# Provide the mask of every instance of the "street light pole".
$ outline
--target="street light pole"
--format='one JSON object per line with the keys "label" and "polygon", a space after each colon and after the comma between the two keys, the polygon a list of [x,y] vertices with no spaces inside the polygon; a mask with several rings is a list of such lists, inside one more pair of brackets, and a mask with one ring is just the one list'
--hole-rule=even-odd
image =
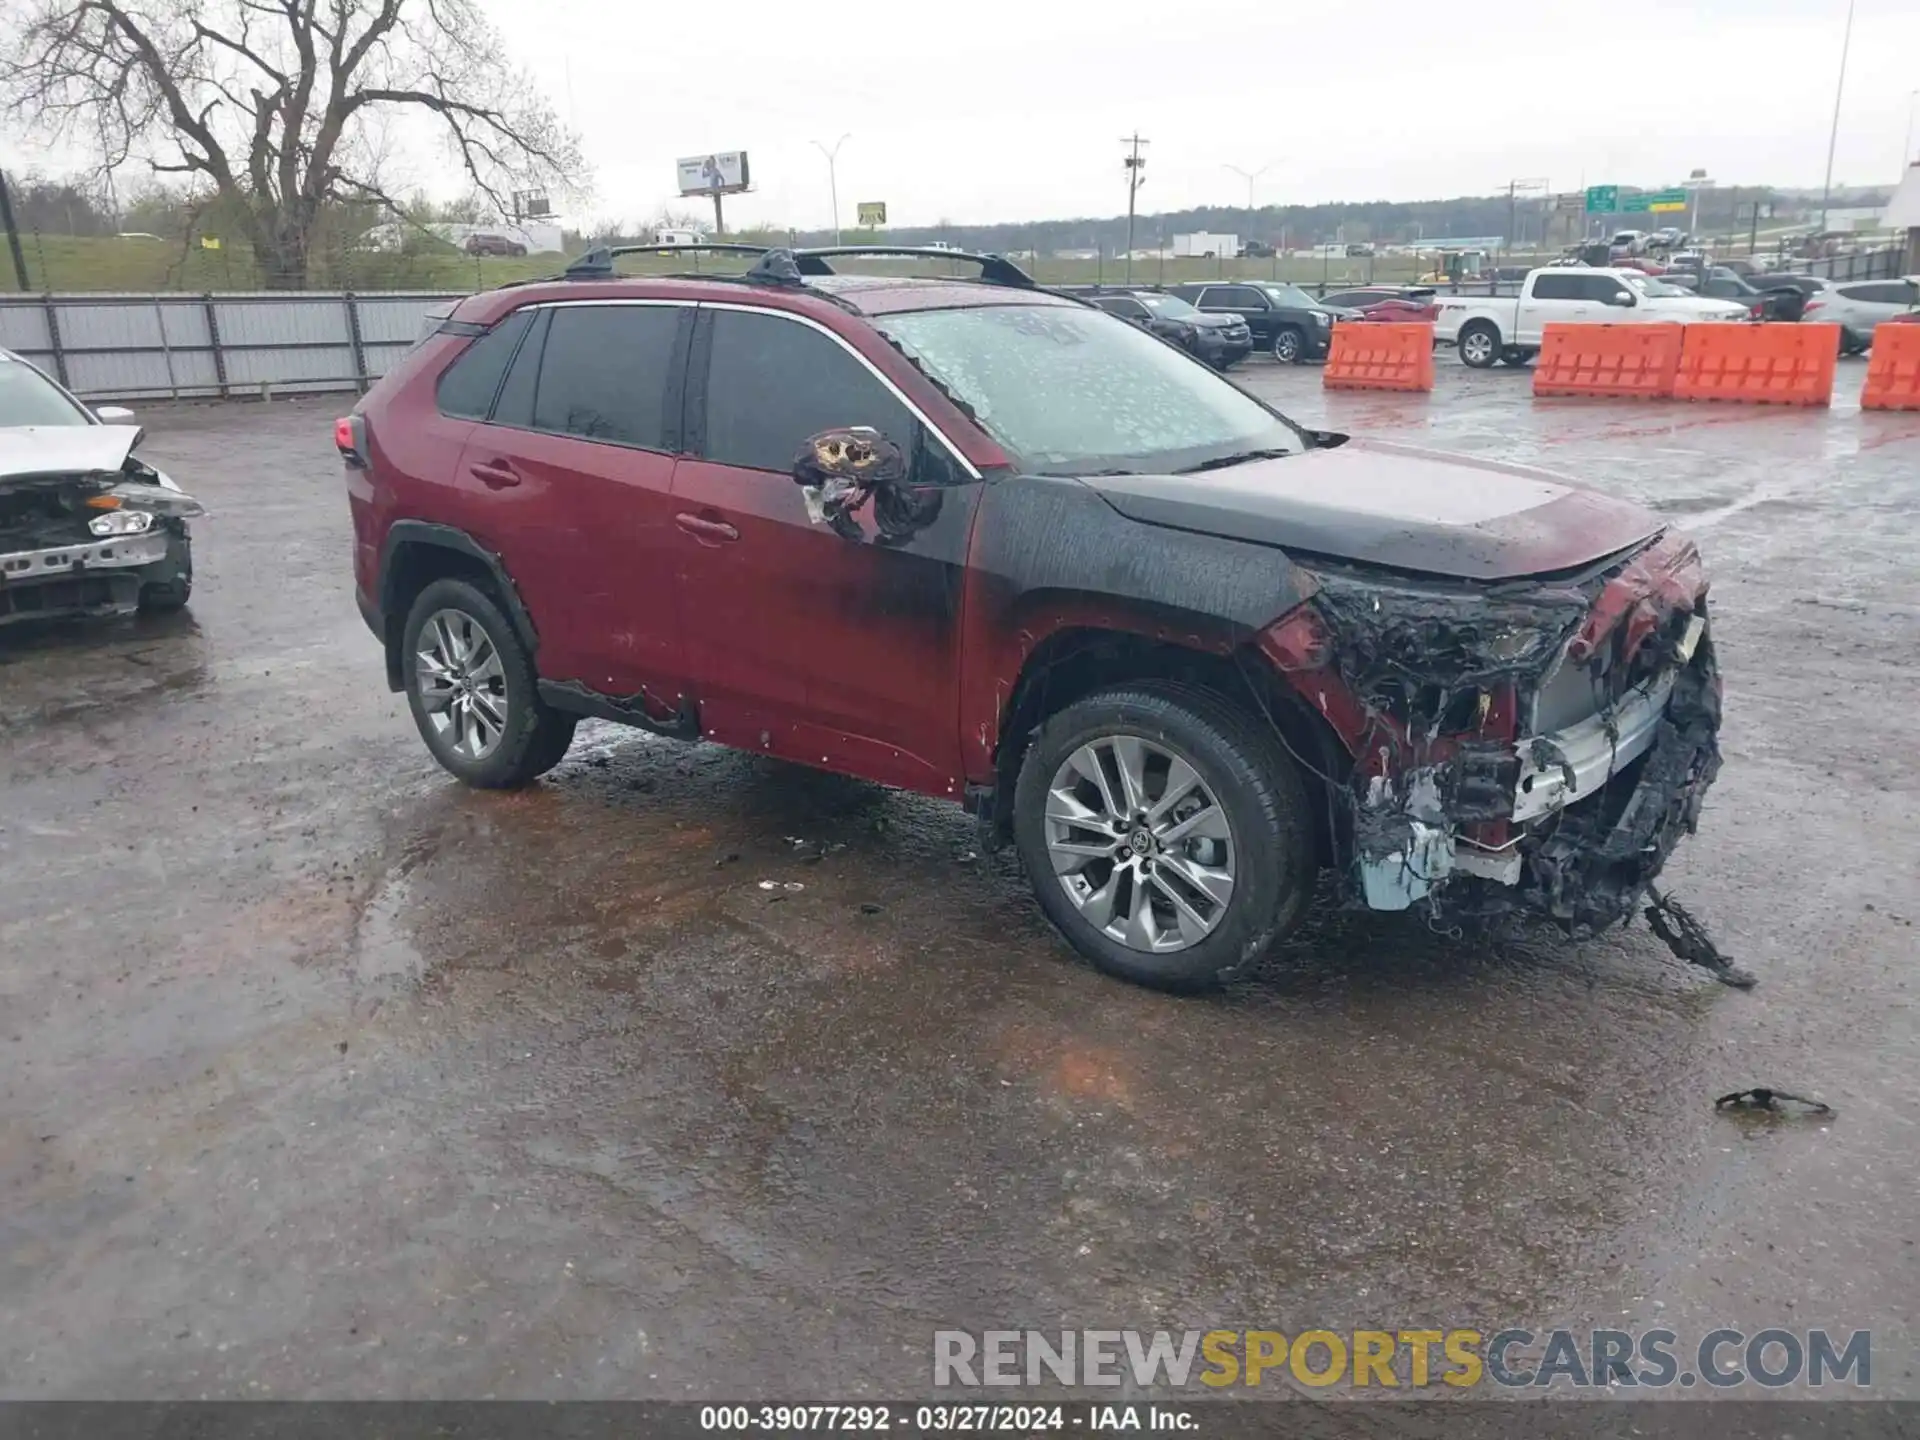
{"label": "street light pole", "polygon": [[1245,179],[1248,186],[1248,207],[1250,214],[1255,208],[1255,181],[1273,168],[1271,164],[1250,172],[1235,165],[1228,164],[1224,167]]}
{"label": "street light pole", "polygon": [[836,163],[838,151],[851,134],[847,133],[838,138],[830,149],[817,140],[811,142],[817,147],[826,158],[829,168],[830,190],[830,202],[832,206],[834,239],[835,246],[841,245],[841,234],[837,198],[837,176]]}
{"label": "street light pole", "polygon": [[1820,230],[1826,232],[1837,136],[1856,0],[1849,0],[1842,47],[1826,170],[1822,196]]}

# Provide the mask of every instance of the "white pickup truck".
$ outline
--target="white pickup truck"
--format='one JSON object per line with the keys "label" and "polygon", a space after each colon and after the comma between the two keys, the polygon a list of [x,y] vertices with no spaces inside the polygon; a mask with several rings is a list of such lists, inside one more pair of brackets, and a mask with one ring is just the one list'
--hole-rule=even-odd
{"label": "white pickup truck", "polygon": [[1751,319],[1748,305],[1700,297],[1635,270],[1556,266],[1529,271],[1517,297],[1437,296],[1436,336],[1438,342],[1455,344],[1465,364],[1482,369],[1502,360],[1519,366],[1538,353],[1546,323],[1691,323]]}

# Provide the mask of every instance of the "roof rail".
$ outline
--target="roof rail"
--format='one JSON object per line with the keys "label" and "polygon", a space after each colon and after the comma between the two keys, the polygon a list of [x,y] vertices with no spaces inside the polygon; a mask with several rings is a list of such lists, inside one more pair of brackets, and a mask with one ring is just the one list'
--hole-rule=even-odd
{"label": "roof rail", "polygon": [[567,267],[563,278],[570,280],[606,279],[614,277],[613,260],[619,256],[637,253],[729,253],[763,256],[769,248],[764,246],[714,242],[693,243],[663,243],[597,247],[588,251]]}
{"label": "roof rail", "polygon": [[836,273],[826,261],[832,257],[853,256],[934,258],[969,262],[980,266],[980,280],[985,283],[1027,289],[1036,288],[1035,281],[1021,268],[998,254],[923,247],[872,245],[853,245],[809,248],[792,251],[800,276],[830,275]]}

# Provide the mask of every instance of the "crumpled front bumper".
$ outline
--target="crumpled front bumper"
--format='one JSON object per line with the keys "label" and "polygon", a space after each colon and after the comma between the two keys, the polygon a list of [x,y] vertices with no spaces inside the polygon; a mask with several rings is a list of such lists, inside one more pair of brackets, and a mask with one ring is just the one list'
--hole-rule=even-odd
{"label": "crumpled front bumper", "polygon": [[[1682,838],[1696,828],[1705,794],[1719,771],[1720,684],[1703,615],[1689,627],[1680,663],[1627,694],[1612,710],[1549,735],[1519,739],[1511,751],[1513,781],[1512,836],[1495,847],[1478,843],[1447,812],[1443,783],[1415,784],[1396,805],[1401,840],[1391,848],[1357,846],[1355,859],[1362,899],[1371,909],[1400,910],[1429,899],[1439,909],[1463,915],[1523,908],[1576,928],[1599,929],[1628,916]],[[1376,778],[1368,801],[1379,803],[1392,794],[1392,781]]]}
{"label": "crumpled front bumper", "polygon": [[131,613],[138,608],[142,587],[160,571],[170,569],[173,528],[164,524],[142,535],[102,538],[31,550],[0,553],[0,625],[59,616],[107,616]]}
{"label": "crumpled front bumper", "polygon": [[1262,634],[1262,650],[1296,694],[1316,708],[1352,756],[1352,771],[1330,792],[1329,845],[1356,902],[1380,911],[1421,907],[1443,921],[1532,911],[1574,928],[1597,928],[1629,915],[1682,836],[1692,831],[1719,766],[1720,689],[1706,604],[1707,580],[1695,545],[1670,531],[1634,554],[1592,574],[1478,590],[1323,570],[1321,590]]}

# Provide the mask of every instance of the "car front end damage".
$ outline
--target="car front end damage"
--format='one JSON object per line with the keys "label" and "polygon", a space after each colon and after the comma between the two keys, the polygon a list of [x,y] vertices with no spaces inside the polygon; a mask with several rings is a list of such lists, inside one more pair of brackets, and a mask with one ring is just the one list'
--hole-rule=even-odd
{"label": "car front end damage", "polygon": [[[0,475],[0,626],[38,617],[129,614],[155,596],[165,604],[183,598],[192,573],[187,520],[205,511],[167,477],[128,454],[130,441],[103,460],[92,456],[53,456],[50,469],[17,462]],[[95,433],[114,427],[86,427]]]}
{"label": "car front end damage", "polygon": [[1310,599],[1263,631],[1259,646],[1302,700],[1325,718],[1352,757],[1350,774],[1335,779],[1330,830],[1354,899],[1376,910],[1426,907],[1442,921],[1530,912],[1547,916],[1580,933],[1629,917],[1682,836],[1692,832],[1719,765],[1720,686],[1708,623],[1706,570],[1691,539],[1671,531],[1580,574],[1490,583],[1446,582],[1328,564],[1312,566],[1318,586]]}

